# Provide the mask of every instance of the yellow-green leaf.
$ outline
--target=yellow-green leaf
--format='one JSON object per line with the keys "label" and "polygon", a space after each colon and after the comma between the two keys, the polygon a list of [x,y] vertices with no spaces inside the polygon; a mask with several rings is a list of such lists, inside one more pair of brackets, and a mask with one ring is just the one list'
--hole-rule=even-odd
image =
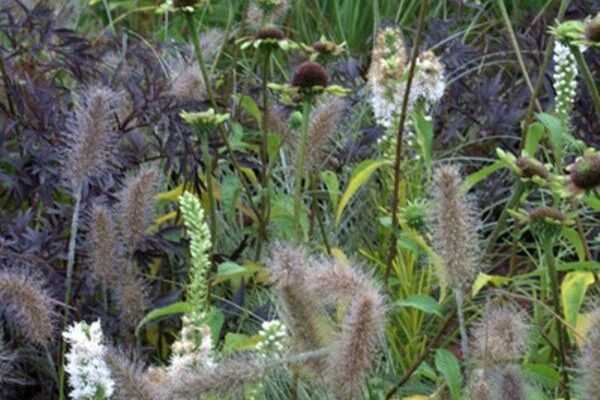
{"label": "yellow-green leaf", "polygon": [[561,287],[561,296],[564,316],[568,324],[574,327],[577,325],[577,317],[584,300],[588,288],[595,282],[595,278],[593,272],[578,271],[567,273],[564,278]]}
{"label": "yellow-green leaf", "polygon": [[472,297],[476,296],[483,288],[489,284],[496,286],[501,286],[506,284],[510,282],[510,278],[504,277],[505,276],[490,275],[483,273],[479,273],[472,287]]}
{"label": "yellow-green leaf", "polygon": [[354,195],[368,180],[375,171],[382,166],[391,164],[390,160],[367,160],[360,163],[355,169],[349,181],[346,189],[340,200],[336,214],[336,224],[339,224],[341,217],[346,206]]}

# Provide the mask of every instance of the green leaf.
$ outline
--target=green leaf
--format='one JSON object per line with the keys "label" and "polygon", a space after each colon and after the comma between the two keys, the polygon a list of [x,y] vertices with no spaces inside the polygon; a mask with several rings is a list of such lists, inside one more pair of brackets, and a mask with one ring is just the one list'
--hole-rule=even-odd
{"label": "green leaf", "polygon": [[353,196],[368,180],[375,171],[384,165],[389,165],[392,163],[388,160],[365,160],[358,165],[354,170],[347,187],[339,203],[336,214],[336,224],[339,224],[342,215],[345,208]]}
{"label": "green leaf", "polygon": [[[584,301],[587,290],[595,281],[595,277],[592,272],[578,271],[567,273],[563,280],[561,286],[561,296],[564,316],[568,324],[576,328],[578,313]],[[568,334],[571,334],[570,329]]]}
{"label": "green leaf", "polygon": [[212,338],[214,343],[218,343],[220,337],[221,331],[225,321],[225,317],[222,311],[216,308],[212,308],[210,312],[206,316],[205,322],[209,327],[211,331],[213,337]]}
{"label": "green leaf", "polygon": [[340,185],[339,180],[336,173],[330,170],[326,170],[321,172],[320,176],[327,189],[333,209],[336,208],[339,200],[340,190]]}
{"label": "green leaf", "polygon": [[249,273],[247,268],[236,263],[227,261],[219,264],[217,272],[214,278],[215,284],[221,283],[229,280],[243,276]]}
{"label": "green leaf", "polygon": [[272,159],[276,157],[279,150],[283,141],[282,136],[278,134],[268,134],[267,139],[268,137],[267,144],[267,152],[270,159]]}
{"label": "green leaf", "polygon": [[584,246],[578,233],[574,228],[566,227],[562,227],[562,235],[572,244],[575,249],[577,254],[580,261],[584,261],[586,258],[586,252]]}
{"label": "green leaf", "polygon": [[186,313],[193,311],[193,306],[186,302],[181,301],[153,310],[146,315],[138,325],[136,328],[136,335],[138,335],[142,327],[148,323],[163,319],[174,315]]}
{"label": "green leaf", "polygon": [[526,138],[525,145],[523,149],[524,151],[529,157],[534,158],[538,148],[540,141],[544,135],[545,131],[544,126],[537,122],[536,123],[532,123],[529,127]]}
{"label": "green leaf", "polygon": [[462,185],[461,189],[466,192],[468,191],[477,184],[495,172],[499,170],[504,167],[504,163],[499,160],[483,168],[472,174],[467,177]]}
{"label": "green leaf", "polygon": [[240,105],[248,114],[254,118],[256,122],[260,125],[262,124],[262,114],[260,110],[254,100],[249,96],[244,95],[240,99]]}
{"label": "green leaf", "polygon": [[414,295],[402,300],[398,301],[394,304],[401,307],[412,307],[429,314],[434,314],[440,317],[443,317],[443,307],[433,298],[429,296],[425,295]]}
{"label": "green leaf", "polygon": [[506,284],[510,282],[510,278],[505,277],[496,275],[490,275],[483,273],[479,273],[472,286],[472,296],[475,297],[483,288],[489,284],[496,286],[501,286]]}
{"label": "green leaf", "polygon": [[422,112],[416,112],[412,114],[412,115],[416,132],[416,138],[420,148],[421,148],[421,154],[428,170],[431,168],[432,154],[433,132],[433,123],[431,119],[428,120]]}
{"label": "green leaf", "polygon": [[524,364],[522,368],[525,376],[529,378],[533,381],[549,389],[555,389],[559,385],[560,381],[560,373],[553,368],[547,364]]}
{"label": "green leaf", "polygon": [[537,115],[538,120],[545,126],[549,133],[550,142],[553,148],[554,153],[557,160],[561,160],[563,156],[563,151],[568,139],[568,133],[566,130],[564,125],[560,119],[552,115],[545,113],[541,113]]}
{"label": "green leaf", "polygon": [[435,357],[435,365],[437,369],[443,376],[449,388],[451,396],[453,400],[460,400],[461,398],[462,376],[459,362],[451,352],[445,349],[437,349]]}
{"label": "green leaf", "polygon": [[253,350],[259,342],[260,338],[258,335],[254,336],[249,336],[244,334],[232,333],[227,333],[225,337],[222,353],[226,355],[229,355],[236,352]]}

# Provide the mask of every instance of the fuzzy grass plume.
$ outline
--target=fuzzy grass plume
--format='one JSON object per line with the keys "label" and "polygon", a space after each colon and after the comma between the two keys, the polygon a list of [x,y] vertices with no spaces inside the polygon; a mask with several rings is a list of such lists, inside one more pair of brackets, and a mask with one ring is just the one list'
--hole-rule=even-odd
{"label": "fuzzy grass plume", "polygon": [[94,205],[91,211],[88,224],[89,263],[94,278],[106,286],[108,283],[115,282],[118,274],[119,267],[122,262],[120,255],[119,242],[116,226],[112,212],[109,208],[103,205]]}
{"label": "fuzzy grass plume", "polygon": [[481,320],[473,327],[471,335],[473,339],[473,356],[480,365],[487,366],[516,362],[522,358],[526,352],[529,327],[523,314],[512,307],[506,306],[492,306],[487,308]]}
{"label": "fuzzy grass plume", "polygon": [[143,239],[146,231],[151,224],[154,213],[154,197],[156,194],[159,181],[159,172],[154,169],[148,168],[142,168],[138,173],[126,179],[123,187],[118,194],[119,202],[117,208],[117,213],[121,232],[125,243],[128,256],[131,257]]}
{"label": "fuzzy grass plume", "polygon": [[115,384],[112,400],[159,400],[158,394],[159,390],[157,383],[148,372],[143,364],[132,360],[123,352],[113,348],[109,348],[105,356],[106,363],[110,369],[112,378]]}
{"label": "fuzzy grass plume", "polygon": [[435,170],[433,186],[433,203],[432,218],[433,234],[432,243],[435,251],[442,261],[442,266],[438,271],[440,281],[449,286],[454,290],[457,305],[461,338],[461,346],[464,358],[468,356],[468,341],[463,311],[463,303],[464,293],[471,283],[480,267],[480,255],[478,231],[480,223],[476,215],[473,205],[461,188],[462,180],[459,169],[452,165],[444,165]]}
{"label": "fuzzy grass plume", "polygon": [[7,315],[11,316],[11,321],[18,327],[21,334],[32,344],[44,346],[51,342],[54,329],[53,319],[53,300],[44,288],[42,281],[35,276],[28,273],[16,273],[5,270],[0,270],[0,298],[6,310]]}
{"label": "fuzzy grass plume", "polygon": [[582,400],[596,400],[600,391],[600,308],[595,308],[590,315],[590,326],[587,332],[578,362],[580,377],[579,383]]}
{"label": "fuzzy grass plume", "polygon": [[[283,319],[291,334],[291,338],[296,351],[305,352],[320,349],[323,344],[320,322],[318,317],[321,309],[317,298],[307,291],[307,280],[311,267],[311,260],[303,248],[279,244],[272,249],[270,262],[268,264],[271,269],[271,273],[280,302]],[[318,369],[320,365],[313,365]]]}
{"label": "fuzzy grass plume", "polygon": [[65,140],[66,147],[63,158],[63,174],[69,186],[75,191],[91,177],[100,175],[107,170],[114,158],[114,151],[116,140],[116,116],[122,103],[120,94],[105,86],[96,85],[83,89],[69,123]]}

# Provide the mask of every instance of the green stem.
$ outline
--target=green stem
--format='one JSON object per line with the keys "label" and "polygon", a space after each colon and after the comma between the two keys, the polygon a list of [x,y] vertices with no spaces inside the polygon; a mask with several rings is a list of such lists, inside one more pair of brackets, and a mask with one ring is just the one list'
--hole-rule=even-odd
{"label": "green stem", "polygon": [[301,242],[303,237],[301,219],[302,191],[302,182],[304,174],[306,151],[308,143],[308,135],[309,121],[311,109],[311,103],[310,99],[305,99],[303,107],[303,118],[301,132],[300,146],[298,151],[295,174],[294,181],[294,214],[296,241]]}
{"label": "green stem", "polygon": [[[212,177],[213,169],[213,164],[212,159],[210,155],[209,148],[209,139],[208,132],[205,132],[205,135],[203,135],[203,155],[205,167],[205,171],[207,186],[207,191],[209,206],[209,223],[211,238],[217,238],[216,207],[214,195],[213,181]],[[213,243],[216,241],[213,239]]]}
{"label": "green stem", "polygon": [[496,223],[494,230],[487,240],[487,245],[486,250],[484,254],[484,258],[490,256],[493,249],[496,244],[496,241],[504,229],[508,220],[509,213],[508,211],[515,208],[520,201],[521,197],[525,191],[526,185],[519,179],[516,184],[516,186],[512,196],[506,205]]}
{"label": "green stem", "polygon": [[594,104],[597,116],[600,117],[600,95],[593,76],[585,59],[578,46],[571,45],[570,48],[578,64],[579,68],[587,87]]}
{"label": "green stem", "polygon": [[[535,90],[532,83],[526,68],[518,42],[509,16],[505,5],[504,0],[498,0],[498,4],[505,24],[507,28],[511,42],[515,52],[520,67],[527,85],[529,88],[532,95],[535,93]],[[534,103],[539,111],[542,112],[543,110],[539,102],[535,96],[534,99]]]}
{"label": "green stem", "polygon": [[[553,250],[554,244],[554,240],[550,238],[545,240],[543,245],[545,262],[548,268],[548,270],[550,281],[554,311],[558,316],[562,315],[560,304],[560,295],[557,270]],[[565,400],[570,400],[569,385],[569,379],[566,362],[567,347],[566,336],[566,332],[561,321],[557,320],[556,323],[559,345],[559,355],[561,366],[562,376],[562,380],[561,384],[563,393]]]}
{"label": "green stem", "polygon": [[[543,62],[533,92],[531,95],[527,111],[523,128],[519,151],[522,150],[526,140],[526,136],[530,126],[533,121],[533,114],[536,101],[542,89],[545,78],[545,73],[551,61],[553,53],[555,41],[554,37],[550,35],[549,41],[546,47]],[[571,0],[561,0],[560,8],[557,17],[557,21],[563,21],[564,17],[567,8]]]}
{"label": "green stem", "polygon": [[461,288],[454,291],[457,308],[457,312],[459,324],[459,328],[461,339],[461,343],[462,359],[468,359],[469,355],[468,338],[465,321],[464,314],[464,293],[462,288]]}
{"label": "green stem", "polygon": [[[202,52],[197,32],[197,29],[193,15],[191,12],[185,12],[187,24],[190,31],[196,58],[205,84],[207,95],[212,107],[216,110],[217,106],[212,89]],[[230,156],[233,167],[239,179],[242,184],[247,195],[250,206],[260,223],[261,219],[260,213],[254,202],[252,195],[252,191],[245,179],[240,166],[235,156],[232,148],[223,126],[221,124],[218,129],[221,138]]]}
{"label": "green stem", "polygon": [[269,218],[270,199],[269,192],[269,168],[268,145],[268,125],[269,117],[268,90],[269,69],[270,59],[270,51],[266,50],[262,74],[262,90],[263,108],[261,128],[262,132],[262,137],[260,149],[260,155],[262,167],[261,182],[262,187],[261,204],[261,214],[257,244],[255,259],[260,259],[262,244],[268,240],[267,225]]}
{"label": "green stem", "polygon": [[[67,269],[65,299],[65,307],[63,317],[63,331],[67,324],[69,312],[69,307],[71,299],[72,285],[72,279],[76,256],[76,240],[79,224],[79,217],[82,198],[82,184],[78,184],[74,190],[74,198],[75,202],[73,212],[71,223],[67,259]],[[62,340],[60,356],[59,377],[59,398],[62,400],[65,398],[64,385],[64,361],[66,348],[66,344],[64,340]]]}
{"label": "green stem", "polygon": [[409,97],[416,69],[416,64],[425,24],[425,18],[429,2],[428,0],[423,0],[420,9],[417,29],[414,46],[412,52],[411,59],[402,106],[396,139],[394,174],[394,189],[392,197],[391,209],[392,219],[390,247],[388,254],[387,265],[384,277],[384,283],[387,287],[389,276],[392,269],[393,261],[396,256],[397,237],[396,232],[398,225],[399,190],[402,177],[400,168],[402,159],[402,147],[404,127],[408,114]]}

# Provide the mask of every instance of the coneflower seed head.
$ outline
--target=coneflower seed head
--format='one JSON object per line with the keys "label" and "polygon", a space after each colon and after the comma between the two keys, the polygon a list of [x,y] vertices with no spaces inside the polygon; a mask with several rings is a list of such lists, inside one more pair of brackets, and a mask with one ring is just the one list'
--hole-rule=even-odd
{"label": "coneflower seed head", "polygon": [[327,71],[319,64],[311,61],[306,61],[299,66],[294,74],[292,81],[292,86],[298,87],[304,89],[309,89],[316,86],[327,87],[329,79]]}

